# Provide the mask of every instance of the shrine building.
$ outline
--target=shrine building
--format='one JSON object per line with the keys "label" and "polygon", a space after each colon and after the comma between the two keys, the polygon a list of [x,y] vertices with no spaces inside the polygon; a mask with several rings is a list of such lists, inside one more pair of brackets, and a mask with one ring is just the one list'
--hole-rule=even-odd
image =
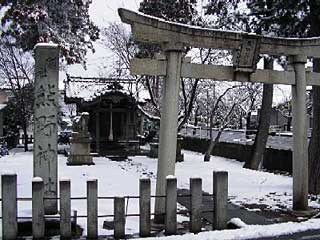
{"label": "shrine building", "polygon": [[92,152],[98,153],[100,156],[124,154],[130,152],[137,152],[139,147],[139,136],[143,134],[143,115],[142,102],[138,102],[132,91],[132,83],[127,83],[119,79],[105,79],[73,77],[68,76],[65,82],[65,102],[68,104],[76,104],[77,113],[88,112],[89,116],[88,129],[92,139],[91,144]]}

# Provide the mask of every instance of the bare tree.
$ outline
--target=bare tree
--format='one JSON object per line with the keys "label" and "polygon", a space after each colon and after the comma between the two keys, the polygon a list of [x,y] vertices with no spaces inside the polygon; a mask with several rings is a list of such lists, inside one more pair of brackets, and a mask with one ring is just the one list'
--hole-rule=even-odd
{"label": "bare tree", "polygon": [[[178,126],[178,132],[182,127],[187,122],[191,115],[198,95],[200,94],[201,88],[199,90],[199,84],[201,79],[182,79],[181,82],[182,102],[182,106],[180,110]],[[192,57],[191,61],[201,64],[217,64],[222,62],[227,63],[231,60],[228,59],[229,53],[222,51],[218,51],[211,49],[196,48],[189,51]]]}
{"label": "bare tree", "polygon": [[6,39],[2,39],[0,42],[0,77],[4,79],[10,88],[13,98],[11,101],[12,112],[10,112],[10,116],[6,116],[7,121],[11,121],[20,126],[23,131],[24,135],[24,148],[26,152],[28,149],[28,140],[27,129],[29,124],[30,124],[33,111],[33,64],[31,55],[20,50],[16,48]]}
{"label": "bare tree", "polygon": [[[105,36],[105,46],[113,52],[117,56],[118,60],[114,69],[120,69],[124,75],[135,79],[143,85],[150,98],[150,102],[153,107],[154,112],[160,117],[161,103],[161,97],[162,85],[161,77],[155,76],[147,76],[139,77],[130,75],[130,62],[133,57],[147,57],[154,58],[158,56],[161,50],[159,46],[149,45],[143,45],[135,44],[130,34],[123,25],[116,23],[112,23],[102,31],[103,36]],[[180,130],[190,117],[193,111],[193,110],[197,96],[200,79],[190,79],[186,78],[181,80],[181,86],[180,103],[178,123],[178,130]],[[186,49],[186,53],[191,53],[192,61],[193,61],[203,64],[211,64],[216,63],[221,56],[226,56],[226,53],[215,51],[211,49]]]}
{"label": "bare tree", "polygon": [[136,44],[134,43],[130,33],[128,31],[122,24],[116,23],[111,23],[108,27],[102,30],[102,34],[104,38],[104,43],[103,41],[105,47],[112,51],[116,58],[112,67],[111,77],[126,78],[132,79],[132,83],[125,86],[130,93],[137,96],[144,86],[141,84],[143,79],[144,78],[131,75],[129,70],[130,68],[130,62],[133,57],[137,55],[138,48]]}
{"label": "bare tree", "polygon": [[[210,111],[210,143],[206,152],[204,156],[204,161],[209,161],[212,152],[215,147],[218,143],[220,138],[223,131],[228,125],[236,116],[231,116],[236,113],[235,109],[239,107],[246,97],[235,95],[234,92],[235,89],[243,87],[242,85],[234,85],[225,89],[216,99]],[[218,125],[218,132],[215,138],[213,140],[212,129],[213,125],[215,120],[216,121],[215,125]]]}

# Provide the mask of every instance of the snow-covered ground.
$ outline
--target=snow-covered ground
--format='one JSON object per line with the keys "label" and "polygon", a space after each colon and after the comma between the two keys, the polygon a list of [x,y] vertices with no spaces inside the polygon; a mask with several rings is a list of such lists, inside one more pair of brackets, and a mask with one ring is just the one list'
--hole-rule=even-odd
{"label": "snow-covered ground", "polygon": [[[270,209],[285,208],[291,208],[292,200],[292,178],[287,176],[278,175],[270,173],[254,171],[242,168],[242,163],[232,160],[219,157],[212,157],[210,162],[204,162],[202,154],[188,151],[184,151],[185,161],[181,163],[176,163],[176,173],[179,188],[189,188],[189,178],[193,176],[200,176],[203,180],[203,187],[205,191],[212,192],[212,171],[217,170],[229,171],[229,197],[232,202],[239,205],[246,204],[266,204]],[[157,159],[153,159],[143,156],[138,156],[130,157],[128,161],[118,162],[112,161],[106,158],[94,158],[95,165],[91,166],[66,166],[66,157],[59,155],[59,178],[71,178],[71,185],[72,197],[82,197],[86,195],[86,179],[98,178],[98,192],[99,196],[117,196],[138,195],[139,189],[139,178],[143,176],[151,177],[152,192],[154,195],[155,187],[156,171]],[[31,197],[32,165],[32,152],[26,152],[12,151],[10,155],[5,157],[0,158],[0,174],[8,171],[17,173],[18,179],[18,197]],[[99,215],[113,214],[113,204],[112,200],[99,200]],[[126,221],[126,234],[133,234],[138,232],[138,218],[134,217],[128,217]],[[19,216],[31,216],[31,202],[19,202],[18,208]],[[86,215],[86,201],[82,200],[74,200],[72,203],[72,209],[77,210],[79,215]],[[129,199],[128,213],[138,213],[138,201],[134,199]],[[102,229],[103,222],[105,218],[99,220],[99,234],[106,235],[112,234],[112,231]],[[86,222],[85,218],[80,218],[77,222],[86,229]],[[320,207],[317,202],[309,202],[314,207]]]}
{"label": "snow-covered ground", "polygon": [[[299,223],[295,223],[291,222],[278,224],[266,225],[245,225],[239,229],[218,231],[203,232],[196,234],[189,233],[181,236],[177,236],[159,237],[144,238],[144,240],[195,240],[193,239],[200,240],[243,240],[265,238],[272,238],[277,239],[277,236],[284,235],[288,235],[309,230],[318,230],[320,227],[320,219],[313,219],[305,222]],[[309,239],[308,237],[304,239]]]}

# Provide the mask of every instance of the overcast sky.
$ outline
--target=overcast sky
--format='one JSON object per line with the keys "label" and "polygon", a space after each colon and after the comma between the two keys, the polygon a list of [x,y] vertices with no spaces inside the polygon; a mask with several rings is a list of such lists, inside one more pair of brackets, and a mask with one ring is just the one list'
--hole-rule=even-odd
{"label": "overcast sky", "polygon": [[140,0],[93,0],[93,1],[90,8],[90,14],[93,21],[99,26],[106,26],[106,23],[112,21],[120,21],[117,11],[118,8],[126,8],[128,9],[137,10],[139,7]]}

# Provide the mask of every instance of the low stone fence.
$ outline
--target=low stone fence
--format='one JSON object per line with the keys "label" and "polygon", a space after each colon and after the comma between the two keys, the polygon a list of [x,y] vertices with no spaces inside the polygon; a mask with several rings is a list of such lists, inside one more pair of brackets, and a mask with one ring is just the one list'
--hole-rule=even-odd
{"label": "low stone fence", "polygon": [[[265,152],[262,166],[267,170],[274,171],[284,171],[292,174],[292,150],[283,150],[277,149],[267,148]],[[212,155],[219,156],[227,158],[235,159],[242,162],[251,157],[252,149],[252,145],[239,143],[219,142],[213,151]],[[206,152],[209,145],[209,140],[190,137],[185,137],[182,141],[182,148],[188,150],[204,153]]]}
{"label": "low stone fence", "polygon": [[[173,235],[177,233],[177,214],[182,214],[182,212],[177,212],[177,197],[190,197],[191,208],[189,212],[190,218],[190,232],[197,233],[201,231],[202,223],[202,213],[212,212],[213,216],[213,229],[224,229],[227,225],[227,218],[228,178],[228,172],[213,172],[213,194],[203,194],[202,189],[202,182],[201,178],[190,178],[190,195],[177,195],[177,178],[168,176],[166,180],[166,196],[152,196],[150,179],[146,178],[140,179],[140,187],[139,196],[114,197],[102,196],[98,197],[98,180],[87,180],[87,197],[82,197],[72,198],[70,188],[71,185],[70,180],[60,180],[60,197],[48,199],[44,197],[44,183],[42,179],[38,177],[34,178],[32,182],[32,198],[17,198],[17,175],[13,174],[6,174],[1,176],[2,184],[2,235],[3,239],[16,239],[19,234],[18,229],[18,219],[28,219],[32,220],[32,236],[36,239],[42,239],[47,235],[45,231],[46,220],[54,218],[60,220],[60,238],[72,238],[71,221],[75,216],[71,217],[71,200],[87,200],[87,214],[83,216],[76,216],[87,218],[87,239],[96,239],[98,236],[98,218],[113,217],[114,239],[125,238],[125,231],[126,217],[139,217],[139,233],[141,237],[146,237],[151,236],[151,216],[155,216],[151,211],[151,198],[161,197],[165,199],[165,210],[164,214],[165,222],[164,230],[166,235]],[[47,199],[51,201],[55,199],[60,201],[60,215],[49,216],[44,214],[44,203]],[[32,216],[28,217],[17,216],[17,201],[32,201]],[[114,203],[114,211],[113,215],[104,215],[98,212],[98,200],[105,200],[110,198]],[[134,198],[139,199],[139,213],[133,214],[127,214],[126,198]],[[202,204],[203,195],[213,197],[213,209],[203,209]]]}

